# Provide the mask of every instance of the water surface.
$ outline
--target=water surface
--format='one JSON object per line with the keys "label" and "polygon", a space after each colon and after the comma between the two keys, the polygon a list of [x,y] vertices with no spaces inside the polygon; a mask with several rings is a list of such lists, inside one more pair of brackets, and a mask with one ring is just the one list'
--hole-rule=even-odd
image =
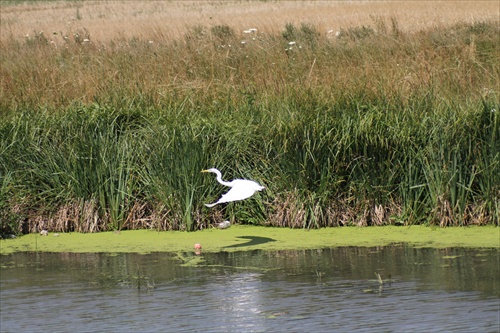
{"label": "water surface", "polygon": [[478,250],[462,249],[417,249],[401,245],[375,248],[351,247],[302,251],[256,251],[203,254],[199,257],[193,253],[115,254],[23,253],[1,256],[0,311],[1,332],[307,332],[498,332],[500,323],[499,251],[495,249]]}

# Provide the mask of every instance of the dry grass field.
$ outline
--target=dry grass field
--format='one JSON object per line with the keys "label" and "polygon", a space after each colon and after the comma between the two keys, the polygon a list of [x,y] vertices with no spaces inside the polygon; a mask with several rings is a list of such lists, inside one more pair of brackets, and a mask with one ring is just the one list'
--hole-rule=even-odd
{"label": "dry grass field", "polygon": [[130,38],[134,37],[152,40],[156,38],[177,37],[185,33],[187,27],[197,26],[227,25],[239,32],[254,27],[263,32],[272,32],[283,29],[286,23],[300,24],[305,23],[315,25],[320,32],[335,31],[349,27],[373,24],[375,19],[395,19],[402,31],[407,32],[452,25],[459,22],[468,24],[480,21],[499,20],[499,1],[297,1],[128,1],[49,1],[45,2],[21,1],[21,4],[14,5],[15,1],[2,2],[0,15],[1,19],[0,37],[3,42],[8,37],[23,38],[37,30],[47,33],[65,33],[85,29],[94,41],[105,42],[117,37]]}

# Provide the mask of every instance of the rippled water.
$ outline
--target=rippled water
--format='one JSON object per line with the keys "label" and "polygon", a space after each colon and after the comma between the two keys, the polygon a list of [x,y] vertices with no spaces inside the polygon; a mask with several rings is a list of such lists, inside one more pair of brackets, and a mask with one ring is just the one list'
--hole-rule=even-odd
{"label": "rippled water", "polygon": [[[25,253],[1,256],[0,311],[1,332],[282,332],[499,332],[500,310],[499,253],[498,249],[484,250],[450,249],[441,250],[391,246],[376,248],[338,248],[312,251],[244,252],[194,255],[162,253],[148,254],[67,254]],[[384,281],[380,284],[376,272]]]}

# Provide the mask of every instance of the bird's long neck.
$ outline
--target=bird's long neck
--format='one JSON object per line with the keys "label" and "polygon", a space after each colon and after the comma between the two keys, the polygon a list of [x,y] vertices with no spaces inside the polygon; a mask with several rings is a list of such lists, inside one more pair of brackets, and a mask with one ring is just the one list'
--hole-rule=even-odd
{"label": "bird's long neck", "polygon": [[217,180],[220,184],[231,187],[232,186],[230,182],[226,182],[223,180],[222,179],[222,175],[220,171],[219,170],[215,170],[214,172],[217,176]]}

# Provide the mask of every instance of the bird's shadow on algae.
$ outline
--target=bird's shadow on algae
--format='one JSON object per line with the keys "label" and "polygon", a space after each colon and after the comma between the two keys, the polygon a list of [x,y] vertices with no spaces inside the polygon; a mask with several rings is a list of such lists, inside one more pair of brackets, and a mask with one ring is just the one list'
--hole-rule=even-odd
{"label": "bird's shadow on algae", "polygon": [[244,239],[248,240],[248,241],[244,243],[231,245],[229,246],[223,247],[224,249],[229,248],[237,248],[251,246],[258,245],[271,242],[275,242],[277,240],[270,238],[266,237],[252,236],[240,236],[239,239]]}

